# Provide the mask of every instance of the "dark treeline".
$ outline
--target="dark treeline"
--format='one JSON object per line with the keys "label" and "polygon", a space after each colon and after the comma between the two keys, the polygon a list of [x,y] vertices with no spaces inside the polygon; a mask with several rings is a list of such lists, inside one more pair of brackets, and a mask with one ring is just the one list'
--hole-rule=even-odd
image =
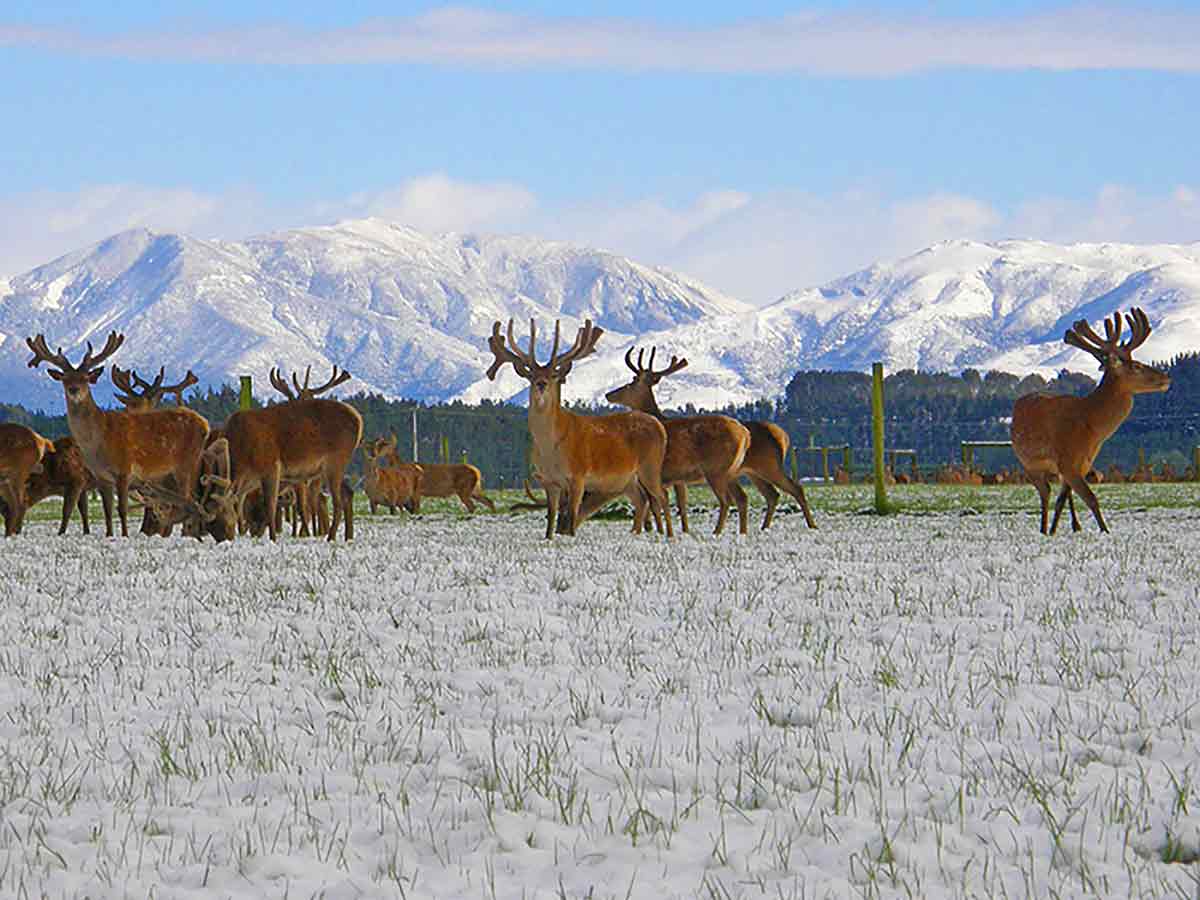
{"label": "dark treeline", "polygon": [[[889,448],[914,449],[924,469],[960,460],[962,440],[1008,440],[1008,417],[1017,396],[1037,390],[1084,395],[1096,386],[1095,378],[1063,370],[1054,380],[969,369],[958,375],[902,370],[885,377],[886,442]],[[413,459],[413,414],[417,421],[419,461],[466,460],[481,468],[490,487],[519,486],[527,473],[529,440],[524,407],[489,402],[430,404],[360,393],[343,399],[363,414],[365,438],[394,434],[401,457]],[[868,467],[871,437],[870,374],[854,372],[801,371],[791,379],[782,398],[718,410],[738,418],[773,420],[791,434],[802,474],[818,474],[819,454],[803,452],[806,446],[851,445],[857,471]],[[1104,446],[1096,465],[1101,469],[1114,463],[1129,471],[1136,465],[1140,451],[1153,463],[1169,462],[1180,472],[1190,465],[1192,449],[1200,440],[1200,353],[1180,356],[1163,365],[1172,376],[1172,388],[1164,394],[1138,396],[1131,416]],[[185,396],[187,404],[217,426],[238,406],[238,390],[228,384],[219,389],[196,390]],[[0,404],[0,420],[24,423],[50,438],[67,434],[66,416],[31,412],[16,404]],[[976,463],[988,469],[1016,466],[1008,449],[977,452]],[[580,412],[603,412],[607,409],[576,406]],[[700,412],[689,406],[682,413]]]}

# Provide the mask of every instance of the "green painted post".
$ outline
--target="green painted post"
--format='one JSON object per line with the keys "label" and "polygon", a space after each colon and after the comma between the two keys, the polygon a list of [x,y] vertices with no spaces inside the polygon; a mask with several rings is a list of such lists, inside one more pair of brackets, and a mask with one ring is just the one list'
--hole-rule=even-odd
{"label": "green painted post", "polygon": [[878,514],[883,514],[889,511],[884,478],[884,420],[883,397],[883,370],[882,363],[874,363],[872,369],[873,380],[872,385],[873,446],[875,490],[875,509]]}
{"label": "green painted post", "polygon": [[1193,447],[1193,479],[1200,482],[1200,446]]}
{"label": "green painted post", "polygon": [[790,450],[790,471],[792,480],[797,481],[799,477],[798,468],[798,461],[796,448],[793,446]]}
{"label": "green painted post", "polygon": [[241,375],[240,379],[239,410],[247,410],[251,408],[252,404],[252,377],[248,375]]}
{"label": "green painted post", "polygon": [[846,444],[843,449],[843,467],[848,476],[852,475],[852,451],[850,445]]}
{"label": "green painted post", "polygon": [[448,464],[449,462],[450,455],[449,444],[449,440],[447,435],[443,435],[442,438],[441,450],[442,462]]}

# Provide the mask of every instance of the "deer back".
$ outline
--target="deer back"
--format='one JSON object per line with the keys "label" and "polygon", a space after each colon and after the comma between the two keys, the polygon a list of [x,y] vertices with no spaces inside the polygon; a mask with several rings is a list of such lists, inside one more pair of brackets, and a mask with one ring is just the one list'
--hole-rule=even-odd
{"label": "deer back", "polygon": [[225,423],[224,432],[229,444],[234,479],[239,479],[244,471],[258,476],[278,464],[285,479],[317,475],[328,460],[337,460],[344,466],[350,459],[361,438],[363,425],[361,416],[353,407],[336,400],[315,398],[233,413]]}
{"label": "deer back", "polygon": [[46,451],[53,449],[53,443],[26,426],[14,423],[0,423],[0,478],[7,478],[24,484],[31,472],[40,471],[40,463]]}
{"label": "deer back", "polygon": [[479,468],[468,464],[432,464],[422,463],[420,482],[423,496],[444,497],[473,493],[482,485],[482,476]]}
{"label": "deer back", "polygon": [[101,479],[110,481],[116,474],[128,474],[139,479],[157,479],[176,471],[184,460],[197,460],[204,448],[209,429],[207,420],[196,412],[182,407],[138,411],[110,411],[98,420],[99,427],[84,434],[74,435],[87,467]]}
{"label": "deer back", "polygon": [[77,486],[81,489],[93,489],[96,485],[95,478],[85,465],[82,454],[73,438],[67,436],[55,440],[51,449],[46,452],[42,460],[42,471],[33,474],[28,478],[27,489],[30,503],[35,503],[49,496],[66,494]]}

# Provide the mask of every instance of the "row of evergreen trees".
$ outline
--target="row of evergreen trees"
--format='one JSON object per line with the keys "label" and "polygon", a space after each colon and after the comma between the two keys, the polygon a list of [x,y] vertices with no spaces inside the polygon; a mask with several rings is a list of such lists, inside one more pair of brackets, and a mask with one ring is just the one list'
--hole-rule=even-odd
{"label": "row of evergreen trees", "polygon": [[[924,468],[958,461],[963,440],[1006,440],[1013,401],[1027,392],[1044,391],[1082,395],[1096,387],[1093,377],[1064,370],[1050,382],[1036,375],[1021,377],[999,371],[979,372],[970,368],[959,375],[902,370],[884,378],[887,446],[915,450]],[[480,467],[490,487],[519,486],[527,473],[529,441],[525,408],[485,401],[477,405],[454,403],[429,405],[362,393],[344,399],[363,414],[366,437],[395,434],[401,455],[413,458],[413,415],[417,423],[417,458],[424,461],[466,460]],[[870,375],[856,372],[800,371],[790,380],[782,398],[718,410],[742,419],[774,420],[789,432],[797,448],[850,444],[860,465],[866,467],[871,440]],[[1169,462],[1180,472],[1190,465],[1192,450],[1200,441],[1200,354],[1192,353],[1172,359],[1164,366],[1173,379],[1167,393],[1138,397],[1131,417],[1103,447],[1097,468],[1114,464],[1131,470],[1143,453],[1151,462]],[[185,402],[213,423],[221,423],[238,405],[238,390],[231,385],[190,392]],[[65,417],[29,411],[18,405],[0,403],[0,420],[24,423],[50,438],[68,433]],[[1010,451],[996,450],[975,459],[986,468],[1016,467]],[[801,451],[796,456],[802,474],[818,474],[819,456]],[[604,412],[608,409],[579,406],[582,412]],[[689,406],[682,413],[700,412]]]}

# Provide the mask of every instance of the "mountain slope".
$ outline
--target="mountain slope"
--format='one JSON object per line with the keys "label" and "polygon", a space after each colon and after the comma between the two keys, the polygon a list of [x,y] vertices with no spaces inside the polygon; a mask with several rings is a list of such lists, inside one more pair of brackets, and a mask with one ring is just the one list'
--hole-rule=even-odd
{"label": "mountain slope", "polygon": [[526,384],[506,367],[495,383],[484,378],[492,322],[514,318],[517,339],[527,341],[529,318],[538,319],[541,357],[548,353],[551,323],[561,318],[565,344],[587,316],[607,330],[596,355],[575,366],[564,394],[570,399],[595,400],[628,377],[622,354],[636,344],[687,357],[691,365],[659,386],[661,405],[719,406],[777,396],[798,368],[865,369],[878,359],[890,372],[903,368],[956,371],[966,367],[1052,374],[1064,367],[1094,373],[1093,359],[1062,344],[1062,333],[1078,317],[1093,321],[1136,304],[1144,307],[1156,329],[1140,356],[1151,361],[1200,348],[1200,244],[1144,246],[1109,244],[1056,245],[1032,241],[946,241],[898,261],[880,263],[817,288],[799,290],[757,310],[688,279],[596,250],[528,238],[446,234],[429,236],[398,225],[371,219],[262,235],[239,243],[129,231],[6,281],[0,280],[0,399],[61,410],[61,391],[49,378],[26,368],[25,336],[41,332],[76,358],[84,340],[100,342],[111,327],[128,334],[117,364],[152,371],[165,364],[171,378],[191,367],[205,383],[224,382],[246,372],[265,394],[270,366],[301,370],[310,364],[321,378],[335,362],[356,376],[343,390],[364,389],[430,401],[519,398]]}

